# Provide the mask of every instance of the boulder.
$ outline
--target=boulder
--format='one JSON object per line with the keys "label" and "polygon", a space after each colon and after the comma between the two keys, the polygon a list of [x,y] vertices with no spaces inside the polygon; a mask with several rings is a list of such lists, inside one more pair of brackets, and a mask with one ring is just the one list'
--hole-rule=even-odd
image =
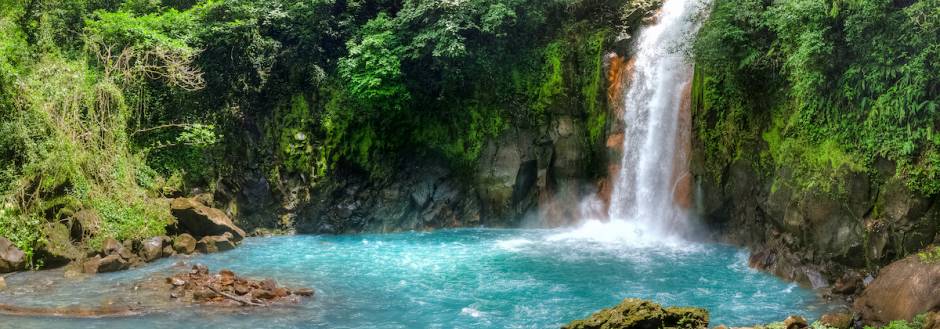
{"label": "boulder", "polygon": [[0,236],[0,273],[4,273],[22,270],[25,269],[26,263],[26,256],[24,252],[20,250],[10,241]]}
{"label": "boulder", "polygon": [[206,236],[201,239],[196,245],[197,250],[202,253],[212,253],[225,251],[235,249],[235,244],[230,240],[228,236]]}
{"label": "boulder", "polygon": [[708,327],[708,313],[705,309],[693,308],[664,308],[653,302],[636,299],[626,299],[615,307],[602,310],[585,319],[574,321],[562,327],[568,329],[597,329],[606,328],[643,329],[677,328],[690,329],[703,329]]}
{"label": "boulder", "polygon": [[176,252],[173,247],[172,242],[163,247],[162,252],[162,256],[165,257],[170,257],[176,255]]}
{"label": "boulder", "polygon": [[140,256],[144,261],[149,262],[156,260],[163,256],[163,249],[164,237],[152,237],[154,238],[147,239],[143,241]]}
{"label": "boulder", "polygon": [[859,289],[863,287],[863,276],[859,273],[855,271],[848,271],[841,277],[836,281],[833,287],[832,292],[839,294],[848,295],[852,295],[856,293]]}
{"label": "boulder", "polygon": [[820,319],[820,323],[830,328],[843,329],[848,329],[852,327],[853,323],[853,315],[846,313],[829,313],[823,315]]}
{"label": "boulder", "polygon": [[176,198],[171,203],[171,208],[173,216],[177,218],[179,231],[189,233],[196,237],[201,237],[217,235],[221,235],[227,232],[233,234],[233,241],[239,241],[245,237],[246,233],[240,228],[234,225],[232,221],[225,213],[218,209],[205,206],[200,202],[194,198]]}
{"label": "boulder", "polygon": [[916,315],[930,311],[940,309],[940,261],[929,261],[923,260],[917,255],[912,255],[889,265],[881,270],[876,278],[866,288],[855,302],[853,308],[862,315],[864,321],[883,324],[895,320],[911,320]]}
{"label": "boulder", "polygon": [[808,327],[808,322],[804,318],[799,316],[792,315],[784,320],[784,327],[787,329],[802,329]]}
{"label": "boulder", "polygon": [[185,233],[179,235],[173,239],[173,248],[176,253],[183,254],[191,254],[195,251],[197,242],[195,238],[189,234]]}
{"label": "boulder", "polygon": [[114,272],[129,269],[129,263],[119,255],[110,255],[102,258],[98,261],[97,272],[99,273]]}
{"label": "boulder", "polygon": [[119,254],[124,251],[125,248],[123,244],[112,238],[108,238],[103,242],[102,247],[102,253],[105,255],[110,255]]}
{"label": "boulder", "polygon": [[4,290],[6,287],[6,285],[5,280],[3,276],[0,276],[0,290]]}
{"label": "boulder", "polygon": [[85,260],[82,264],[82,269],[84,273],[90,274],[94,274],[98,272],[99,264],[100,266],[101,256],[97,255],[92,258]]}

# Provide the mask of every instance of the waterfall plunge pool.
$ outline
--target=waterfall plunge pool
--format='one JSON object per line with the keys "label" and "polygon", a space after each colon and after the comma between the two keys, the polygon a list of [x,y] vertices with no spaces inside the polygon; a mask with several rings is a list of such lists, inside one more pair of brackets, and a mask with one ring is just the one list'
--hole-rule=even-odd
{"label": "waterfall plunge pool", "polygon": [[[719,324],[739,326],[778,321],[793,313],[816,319],[827,305],[814,292],[748,268],[746,251],[718,244],[637,244],[607,239],[597,240],[560,230],[491,229],[460,229],[423,232],[329,236],[290,236],[246,239],[238,249],[223,253],[184,258],[168,258],[129,271],[96,275],[81,280],[64,279],[60,270],[16,274],[7,278],[8,288],[0,292],[0,304],[42,307],[91,307],[113,303],[133,303],[152,312],[145,315],[125,318],[71,319],[0,316],[0,328],[378,328],[555,328],[631,297],[650,299],[667,306],[697,306],[709,309],[712,326]],[[214,273],[225,267],[247,277],[272,278],[287,286],[315,288],[317,296],[298,305],[260,309],[223,310],[196,306],[179,306],[166,297],[135,286],[143,279],[158,280],[185,269],[175,265],[181,261],[207,264]]]}

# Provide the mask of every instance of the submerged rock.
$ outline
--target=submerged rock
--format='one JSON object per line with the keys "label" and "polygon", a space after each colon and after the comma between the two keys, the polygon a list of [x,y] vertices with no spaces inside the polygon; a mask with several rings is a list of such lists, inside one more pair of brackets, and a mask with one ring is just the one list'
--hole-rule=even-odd
{"label": "submerged rock", "polygon": [[175,275],[166,279],[166,283],[171,286],[170,298],[195,303],[228,306],[266,306],[274,303],[293,302],[298,302],[301,297],[311,297],[314,293],[312,289],[299,289],[293,290],[283,287],[279,287],[275,281],[268,279],[261,281],[248,279],[237,276],[233,271],[223,269],[216,275],[211,275],[206,266],[197,264],[188,272]]}
{"label": "submerged rock", "polygon": [[692,329],[703,329],[708,327],[708,311],[698,308],[676,307],[664,308],[655,303],[638,299],[626,299],[615,307],[602,310],[585,319],[573,321],[561,328],[568,329],[599,329],[603,328],[644,329],[677,328]]}
{"label": "submerged rock", "polygon": [[940,309],[940,261],[931,262],[922,260],[915,254],[883,268],[875,279],[862,293],[854,304],[855,310],[861,314],[863,319],[869,322],[880,323],[887,323],[893,320],[911,320],[916,315],[930,311]]}
{"label": "submerged rock", "polygon": [[24,269],[26,264],[26,260],[25,253],[14,246],[12,242],[5,238],[0,237],[0,273],[4,273],[18,271]]}
{"label": "submerged rock", "polygon": [[222,235],[226,233],[232,234],[232,240],[237,242],[244,238],[246,234],[241,228],[237,227],[225,213],[218,209],[206,206],[194,198],[177,198],[172,201],[171,206],[172,214],[178,219],[178,227],[182,232],[189,233],[196,237]]}

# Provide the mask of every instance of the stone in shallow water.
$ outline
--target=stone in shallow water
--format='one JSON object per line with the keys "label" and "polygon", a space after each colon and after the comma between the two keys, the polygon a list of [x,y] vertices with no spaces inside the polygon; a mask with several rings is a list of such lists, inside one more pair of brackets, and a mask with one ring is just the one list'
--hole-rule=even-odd
{"label": "stone in shallow water", "polygon": [[0,276],[0,290],[2,290],[6,288],[6,285],[4,277]]}
{"label": "stone in shallow water", "polygon": [[208,236],[204,237],[196,243],[196,248],[199,252],[204,253],[210,253],[221,252],[231,250],[235,248],[234,244],[229,238],[227,234],[222,236]]}
{"label": "stone in shallow water", "polygon": [[300,289],[293,292],[285,287],[278,287],[273,280],[256,281],[239,277],[232,271],[223,269],[216,275],[210,275],[208,269],[205,265],[197,264],[187,273],[181,273],[166,279],[166,283],[171,285],[170,298],[179,299],[196,303],[217,305],[265,306],[276,303],[293,302],[298,302],[301,297],[312,297],[313,291],[309,289]]}
{"label": "stone in shallow water", "polygon": [[163,252],[163,245],[165,238],[163,237],[154,237],[143,241],[142,245],[141,256],[145,262],[151,262],[161,257]]}
{"label": "stone in shallow water", "polygon": [[173,248],[175,251],[177,253],[186,255],[191,254],[195,251],[197,242],[194,237],[186,233],[184,233],[177,236],[173,241]]}
{"label": "stone in shallow water", "polygon": [[655,303],[638,299],[626,299],[616,307],[602,310],[585,319],[573,321],[561,328],[568,329],[597,329],[608,328],[641,329],[680,328],[687,329],[703,329],[708,327],[708,313],[705,309],[686,307],[675,307],[665,308]]}

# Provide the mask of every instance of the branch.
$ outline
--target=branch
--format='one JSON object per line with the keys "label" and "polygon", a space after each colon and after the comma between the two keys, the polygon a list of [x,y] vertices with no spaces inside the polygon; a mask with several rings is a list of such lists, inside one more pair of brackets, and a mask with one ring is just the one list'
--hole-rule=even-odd
{"label": "branch", "polygon": [[223,292],[217,289],[211,285],[207,285],[205,286],[215,293],[220,295],[226,298],[233,300],[242,304],[242,305],[257,306],[266,306],[266,304],[258,303],[251,300],[247,298],[243,298]]}

